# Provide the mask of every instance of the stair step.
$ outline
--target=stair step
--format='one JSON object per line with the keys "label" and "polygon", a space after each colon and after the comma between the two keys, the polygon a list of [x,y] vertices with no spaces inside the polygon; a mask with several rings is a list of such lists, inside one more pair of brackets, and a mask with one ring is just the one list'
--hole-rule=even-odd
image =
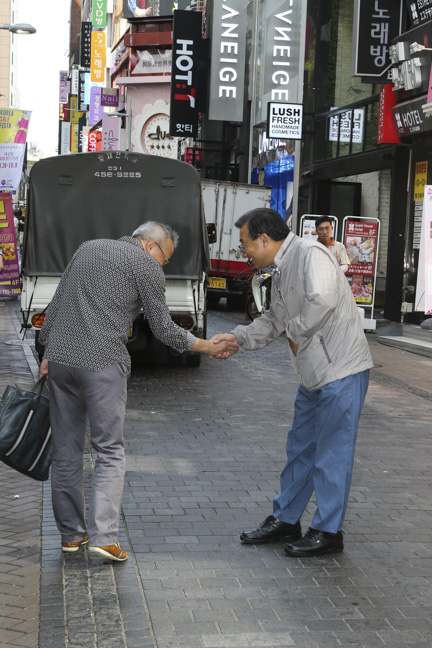
{"label": "stair step", "polygon": [[432,342],[424,340],[416,339],[404,336],[377,336],[377,342],[389,346],[420,355],[432,358]]}

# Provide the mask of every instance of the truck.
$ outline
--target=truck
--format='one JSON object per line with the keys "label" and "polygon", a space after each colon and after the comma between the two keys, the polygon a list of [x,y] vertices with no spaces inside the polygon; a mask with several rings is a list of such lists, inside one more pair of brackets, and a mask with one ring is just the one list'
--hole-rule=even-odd
{"label": "truck", "polygon": [[239,232],[234,223],[242,215],[250,210],[261,207],[270,207],[271,199],[271,187],[242,183],[202,179],[201,184],[205,215],[207,222],[215,225],[216,241],[210,245],[211,266],[209,271],[208,300],[216,304],[222,297],[226,297],[228,308],[237,308],[245,305],[247,295],[250,290],[253,271],[241,254],[239,248]]}
{"label": "truck", "polygon": [[[180,242],[168,266],[163,267],[166,277],[166,299],[173,321],[198,337],[206,338],[207,309],[206,304],[207,274],[210,263],[208,231],[215,229],[207,226],[202,208],[200,180],[196,171],[191,165],[177,160],[131,152],[111,151],[58,156],[40,160],[30,170],[21,272],[22,276],[21,308],[24,328],[35,330],[36,349],[40,356],[44,352],[38,340],[45,314],[63,273],[75,251],[85,241],[98,238],[116,239],[131,234],[143,222],[153,220],[169,224],[179,233]],[[164,345],[154,338],[143,311],[136,321],[130,324],[128,347],[132,357],[139,358],[144,350],[147,357],[157,356]],[[200,366],[200,353],[186,352],[184,363],[189,366]],[[170,356],[178,355],[173,349],[168,349]]]}

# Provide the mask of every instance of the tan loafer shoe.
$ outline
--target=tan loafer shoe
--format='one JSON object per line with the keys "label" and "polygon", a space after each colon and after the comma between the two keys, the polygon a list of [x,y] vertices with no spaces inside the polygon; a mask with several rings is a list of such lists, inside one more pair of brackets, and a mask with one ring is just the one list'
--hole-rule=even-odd
{"label": "tan loafer shoe", "polygon": [[88,535],[86,535],[82,540],[75,542],[70,543],[64,542],[61,543],[61,547],[63,552],[70,553],[77,552],[82,545],[86,545],[87,544],[89,540]]}
{"label": "tan loafer shoe", "polygon": [[100,555],[110,560],[117,561],[125,561],[128,556],[127,552],[120,548],[119,541],[115,545],[107,546],[90,546],[89,549],[90,552]]}

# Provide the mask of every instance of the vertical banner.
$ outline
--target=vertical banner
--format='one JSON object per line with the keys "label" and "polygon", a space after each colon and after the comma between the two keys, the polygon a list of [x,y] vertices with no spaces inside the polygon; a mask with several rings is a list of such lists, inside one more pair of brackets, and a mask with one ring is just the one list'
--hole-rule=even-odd
{"label": "vertical banner", "polygon": [[104,115],[102,125],[102,143],[101,150],[106,151],[116,150],[120,150],[120,140],[121,120],[119,117],[108,115]]}
{"label": "vertical banner", "polygon": [[414,192],[413,199],[414,197],[414,213],[413,236],[413,249],[420,249],[423,218],[423,214],[425,190],[427,184],[428,168],[428,160],[416,162],[415,167],[415,173],[413,186]]}
{"label": "vertical banner", "polygon": [[79,93],[79,69],[77,66],[73,66],[71,70],[71,82],[70,93],[73,95],[78,95]]}
{"label": "vertical banner", "polygon": [[72,123],[71,126],[71,139],[70,144],[71,154],[75,154],[79,152],[79,127],[78,123]]}
{"label": "vertical banner", "polygon": [[93,31],[91,35],[91,81],[101,83],[105,81],[106,51],[106,44],[105,33],[100,31]]}
{"label": "vertical banner", "polygon": [[87,98],[87,89],[89,85],[89,73],[81,71],[79,74],[79,84],[78,103],[80,111],[87,111],[89,107],[88,104],[89,102]]}
{"label": "vertical banner", "polygon": [[80,64],[81,68],[89,69],[91,64],[91,44],[92,22],[82,22],[81,25],[80,48]]}
{"label": "vertical banner", "polygon": [[422,311],[427,315],[432,315],[432,185],[426,185],[424,189],[424,195],[422,219],[422,226],[420,250],[418,265],[415,306],[415,310]]}
{"label": "vertical banner", "polygon": [[365,220],[351,221],[347,219],[345,227],[345,245],[348,257],[351,263],[348,273],[346,273],[347,278],[351,275],[351,288],[356,302],[366,306],[371,306],[373,301],[374,289],[374,282],[376,258],[376,252],[378,240],[378,222],[369,222]]}
{"label": "vertical banner", "polygon": [[[243,121],[243,103],[245,80],[245,60],[247,17],[247,2],[243,0],[232,0],[226,3],[222,0],[214,0],[211,42],[210,95],[209,108],[209,120]],[[286,0],[280,3],[285,4]]]}
{"label": "vertical banner", "polygon": [[1,108],[0,113],[0,190],[5,191],[16,191],[20,183],[24,159],[27,134],[31,112],[18,110]]}
{"label": "vertical banner", "polygon": [[175,10],[174,14],[171,82],[170,117],[169,131],[171,136],[184,136],[193,137],[197,136],[198,114],[196,107],[196,88],[198,57],[201,39],[202,16],[200,12],[181,11]]}
{"label": "vertical banner", "polygon": [[103,114],[103,110],[101,102],[101,95],[102,89],[96,86],[92,86],[90,90],[90,97],[89,120],[89,126],[93,126],[99,122],[102,118]]}
{"label": "vertical banner", "polygon": [[68,95],[70,90],[70,85],[68,79],[68,71],[60,71],[59,76],[60,74],[59,81],[59,103],[67,103],[68,99]]}
{"label": "vertical banner", "polygon": [[69,119],[71,123],[76,124],[77,124],[79,120],[83,115],[81,111],[79,111],[78,104],[78,97],[74,95],[70,95],[69,107],[70,109]]}
{"label": "vertical banner", "polygon": [[392,109],[396,104],[395,92],[393,90],[393,85],[387,84],[382,86],[380,91],[378,123],[377,144],[402,143],[397,132],[392,113]]}
{"label": "vertical banner", "polygon": [[71,153],[71,126],[70,122],[64,121],[60,123],[60,147],[59,151],[61,155],[65,155]]}
{"label": "vertical banner", "polygon": [[264,55],[264,61],[261,67],[262,73],[258,78],[263,88],[262,101],[257,102],[255,124],[266,121],[267,117],[267,104],[271,101],[277,102],[298,103],[299,88],[304,83],[299,73],[301,64],[300,57],[304,55],[300,48],[303,0],[267,0],[263,5],[264,17],[263,21]]}
{"label": "vertical banner", "polygon": [[11,193],[3,192],[0,195],[0,247],[3,253],[4,267],[3,273],[0,273],[0,298],[20,294],[20,274],[14,218]]}
{"label": "vertical banner", "polygon": [[383,83],[387,82],[385,74],[391,65],[389,50],[392,40],[401,33],[404,0],[355,0],[354,5],[353,47],[352,54],[352,76],[376,77]]}
{"label": "vertical banner", "polygon": [[106,28],[107,16],[107,0],[92,0],[92,24],[95,28],[102,29]]}

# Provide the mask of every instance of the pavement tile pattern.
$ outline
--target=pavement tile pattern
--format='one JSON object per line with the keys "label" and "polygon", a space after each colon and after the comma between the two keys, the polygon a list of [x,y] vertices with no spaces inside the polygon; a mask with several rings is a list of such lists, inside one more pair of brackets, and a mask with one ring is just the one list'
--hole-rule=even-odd
{"label": "pavement tile pattern", "polygon": [[[39,504],[26,512],[10,533],[20,538],[22,525],[30,524],[32,514],[42,510],[41,527],[33,520],[40,537],[26,531],[26,546],[15,551],[17,560],[25,561],[23,572],[30,579],[33,564],[32,600],[22,599],[22,617],[36,619],[40,608],[40,626],[21,627],[20,637],[12,634],[16,617],[0,618],[0,646],[33,646],[41,648],[252,648],[376,648],[425,648],[432,643],[432,519],[431,448],[432,382],[429,369],[412,354],[372,344],[375,362],[382,365],[372,371],[372,379],[360,425],[351,495],[344,531],[345,553],[302,560],[285,557],[282,544],[243,546],[237,538],[242,529],[254,527],[271,512],[271,504],[285,460],[285,446],[297,385],[282,338],[266,349],[252,353],[243,352],[223,363],[203,357],[200,369],[175,366],[135,367],[129,382],[125,432],[127,463],[120,542],[129,552],[129,561],[114,565],[88,555],[86,548],[73,555],[62,555],[51,510],[49,482],[42,486],[18,476],[33,493],[39,488]],[[242,316],[218,310],[210,313],[209,334],[232,329]],[[10,561],[0,562],[0,593],[14,601],[21,568],[8,582]],[[23,354],[28,348],[8,348],[25,371]],[[92,457],[88,450],[85,460],[86,485],[90,486]],[[0,464],[0,481],[6,485],[14,472]],[[301,521],[305,530],[313,517],[314,505],[312,501]],[[1,520],[14,509],[12,501],[2,501]],[[33,542],[37,544],[36,562],[27,557]],[[418,366],[423,381],[420,386],[412,379]]]}

